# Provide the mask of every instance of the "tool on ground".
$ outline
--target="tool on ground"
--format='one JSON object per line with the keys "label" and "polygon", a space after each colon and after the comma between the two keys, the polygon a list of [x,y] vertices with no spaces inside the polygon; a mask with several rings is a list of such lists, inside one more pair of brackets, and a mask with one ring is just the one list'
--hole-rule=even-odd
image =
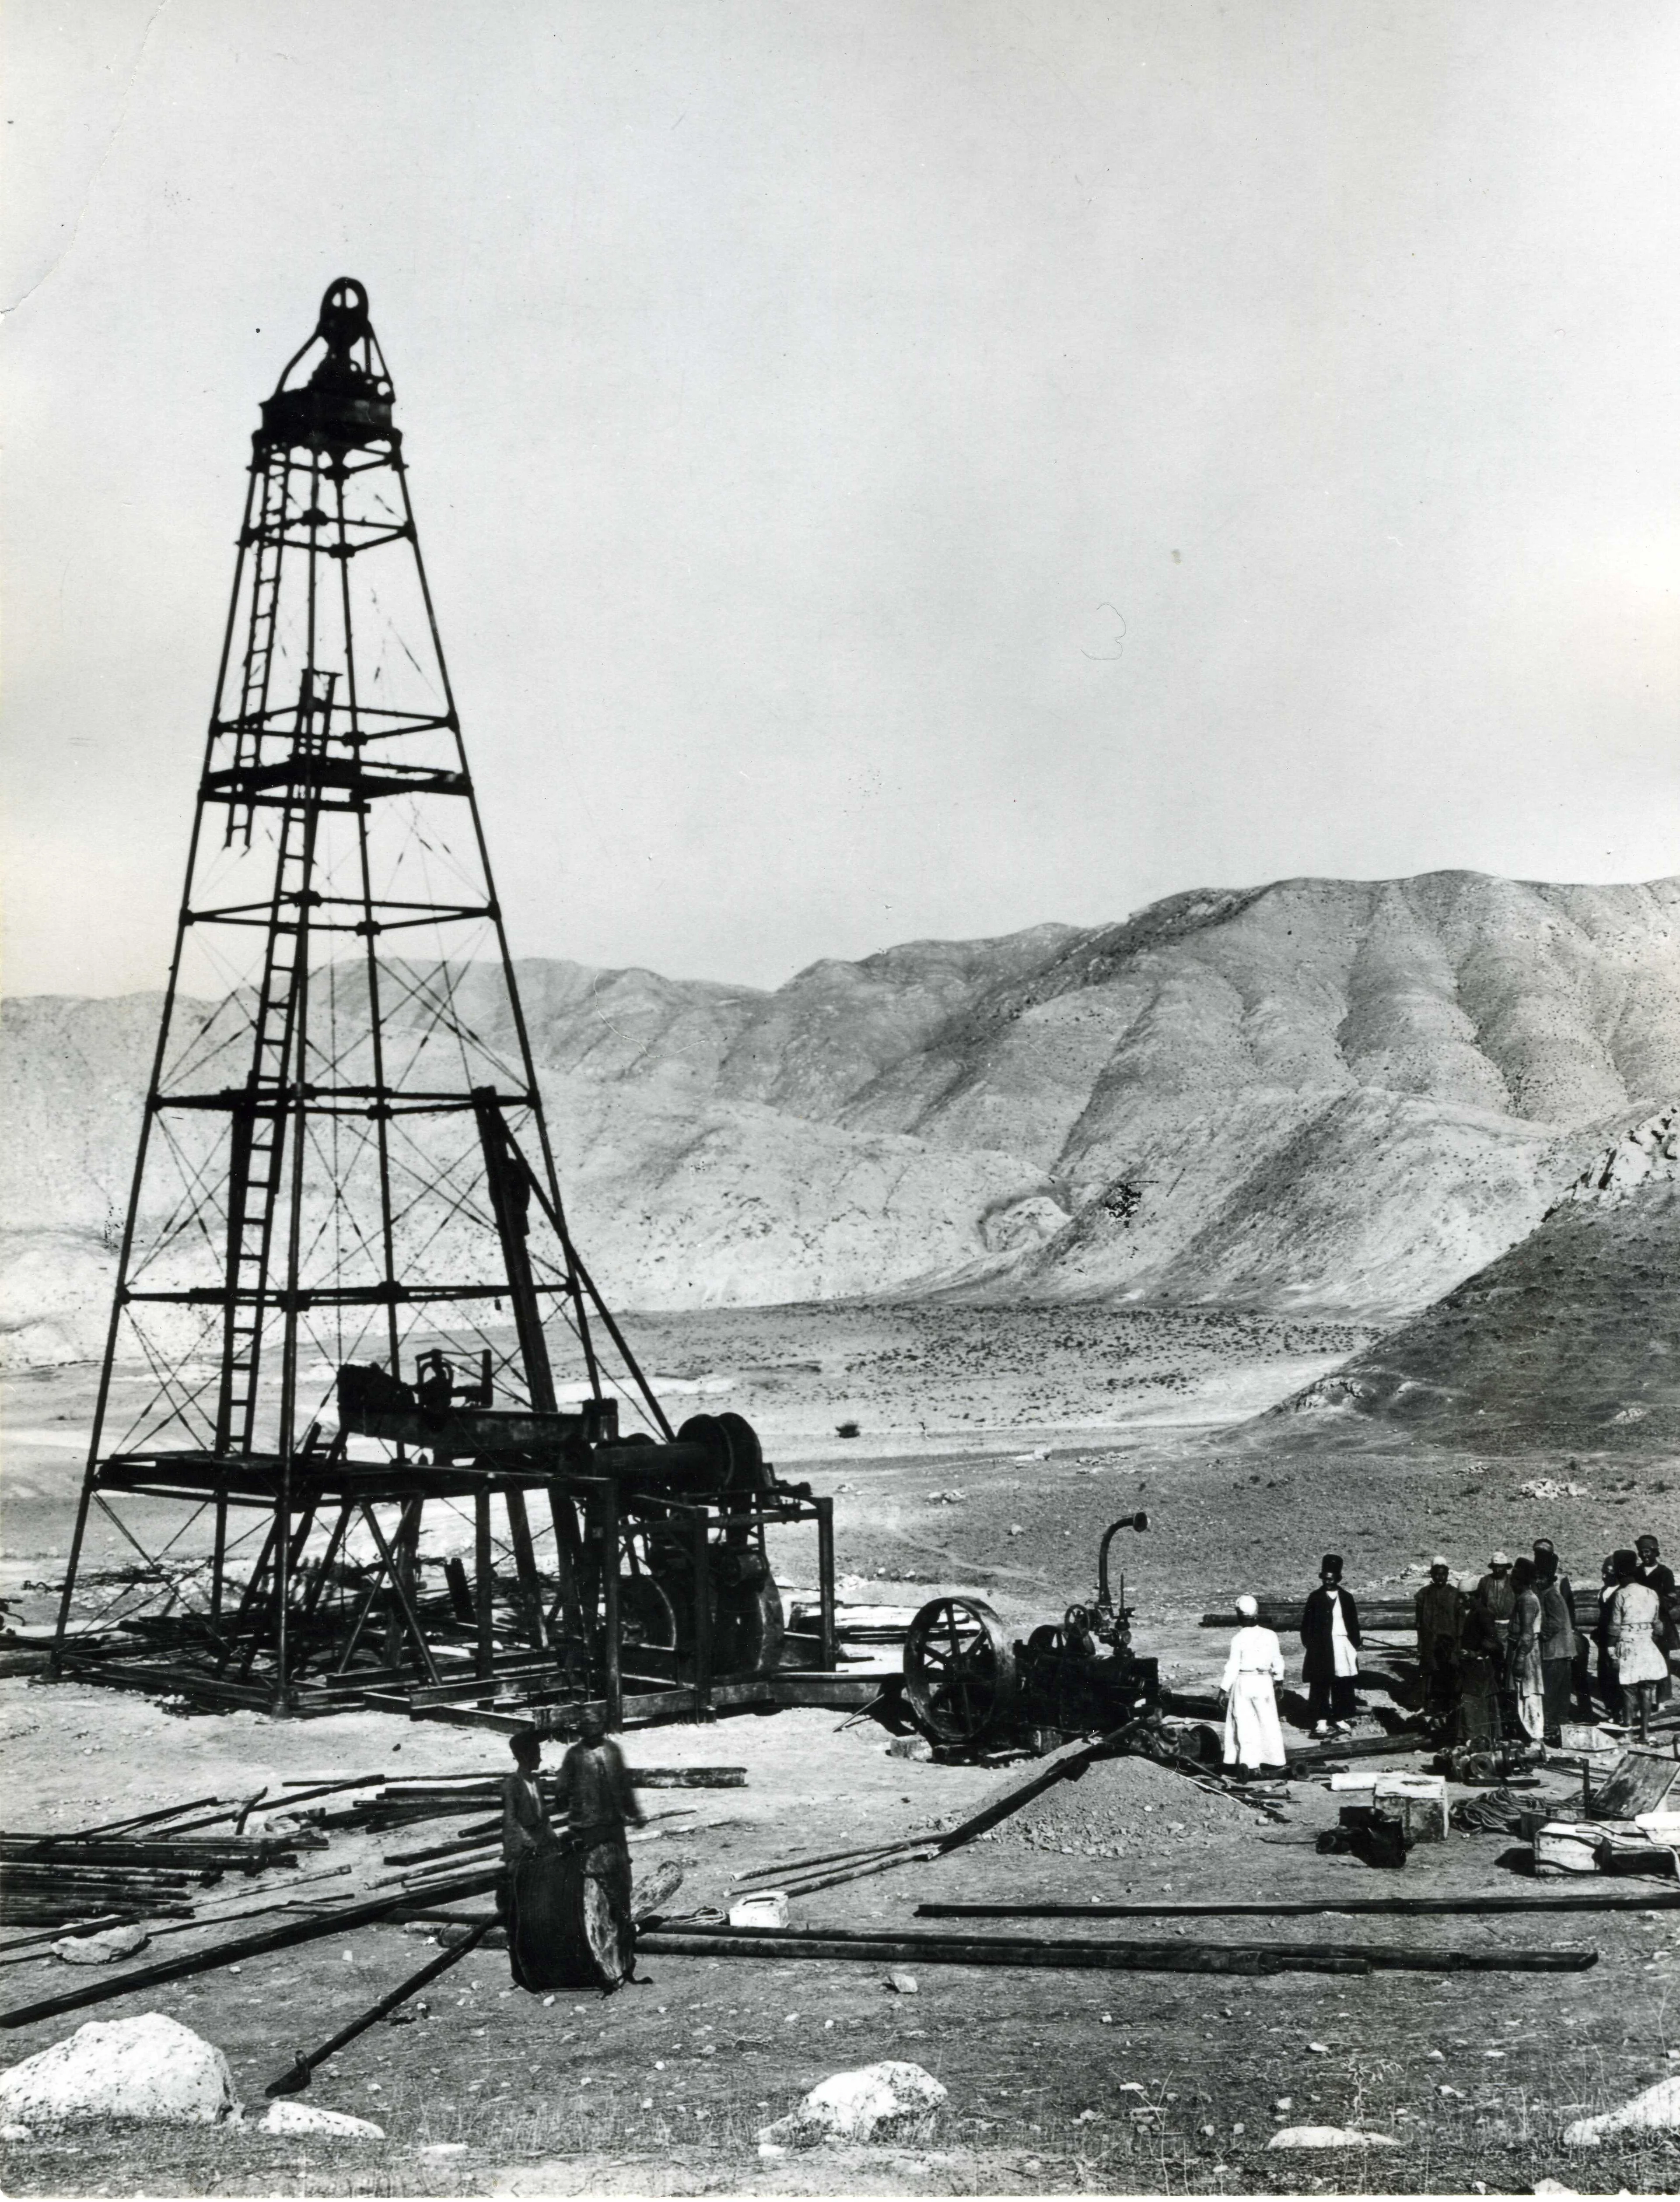
{"label": "tool on ground", "polygon": [[472,1952],[496,1923],[492,1916],[476,1922],[462,1942],[446,1951],[397,1987],[313,2052],[300,2053],[292,2066],[265,2087],[265,2094],[271,2098],[296,2094],[306,2089],[316,2068]]}

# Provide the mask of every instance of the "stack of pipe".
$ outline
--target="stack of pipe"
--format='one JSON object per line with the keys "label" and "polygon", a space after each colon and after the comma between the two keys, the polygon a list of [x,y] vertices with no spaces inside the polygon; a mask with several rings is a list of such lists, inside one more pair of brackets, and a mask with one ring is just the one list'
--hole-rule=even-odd
{"label": "stack of pipe", "polygon": [[[385,1775],[329,1776],[285,1784],[291,1795],[270,1804],[270,1810],[298,1808],[324,1828],[346,1828],[379,1834],[426,1819],[462,1816],[470,1811],[500,1811],[502,1775],[477,1771],[454,1775],[437,1775],[394,1779]],[[642,1788],[714,1788],[745,1787],[747,1775],[743,1766],[631,1769],[632,1784]],[[552,1804],[553,1775],[540,1777]],[[331,1796],[349,1798],[349,1801],[317,1805],[317,1801]]]}
{"label": "stack of pipe", "polygon": [[[234,1870],[250,1876],[297,1863],[296,1846],[289,1837],[240,1832],[262,1793],[244,1801],[207,1798],[83,1830],[62,1832],[0,1832],[0,1924],[42,1927],[111,1914],[114,1920],[186,1916],[191,1894]],[[202,1831],[231,1822],[233,1828],[214,1835]]]}

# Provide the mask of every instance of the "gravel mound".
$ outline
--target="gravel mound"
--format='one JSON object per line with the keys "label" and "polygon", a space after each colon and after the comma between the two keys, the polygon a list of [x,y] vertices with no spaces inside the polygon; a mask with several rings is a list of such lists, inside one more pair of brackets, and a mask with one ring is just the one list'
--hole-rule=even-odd
{"label": "gravel mound", "polygon": [[1190,1848],[1208,1846],[1239,1829],[1253,1830],[1253,1815],[1235,1800],[1200,1788],[1190,1778],[1139,1757],[1095,1761],[1080,1777],[1060,1782],[1026,1805],[997,1828],[997,1840],[1044,1852],[1092,1858],[1123,1858],[1159,1855],[1165,1845]]}

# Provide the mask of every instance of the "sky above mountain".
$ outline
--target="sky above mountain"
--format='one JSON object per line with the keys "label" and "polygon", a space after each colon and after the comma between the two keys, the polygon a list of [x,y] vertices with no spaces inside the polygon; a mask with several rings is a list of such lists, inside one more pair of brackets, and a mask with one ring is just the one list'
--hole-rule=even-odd
{"label": "sky above mountain", "polygon": [[516,951],[773,986],[804,963],[908,939],[1002,933],[1048,919],[1096,925],[1184,886],[1465,867],[1524,877],[1602,881],[1669,873],[1680,840],[1677,229],[1672,104],[1680,19],[1663,4],[1305,4],[872,0],[851,7],[663,0],[108,0],[6,15],[8,986],[92,993],[156,984],[166,965],[256,409],[340,273],[363,278],[395,378],[417,511]]}

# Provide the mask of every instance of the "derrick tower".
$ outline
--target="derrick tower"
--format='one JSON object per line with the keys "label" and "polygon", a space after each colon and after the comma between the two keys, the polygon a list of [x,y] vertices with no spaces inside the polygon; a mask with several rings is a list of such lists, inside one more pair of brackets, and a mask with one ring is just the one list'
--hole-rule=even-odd
{"label": "derrick tower", "polygon": [[132,1179],[88,1461],[55,1642],[55,1672],[290,1711],[431,1697],[549,1704],[556,1720],[589,1696],[621,1714],[626,1679],[688,1710],[732,1674],[763,1680],[794,1657],[767,1556],[767,1526],[818,1520],[825,1588],[812,1663],[834,1666],[829,1502],[777,1482],[740,1416],[697,1417],[676,1434],[570,1239],[526,1025],[417,535],[391,381],[359,282],[340,280],[260,413],[175,943]]}

